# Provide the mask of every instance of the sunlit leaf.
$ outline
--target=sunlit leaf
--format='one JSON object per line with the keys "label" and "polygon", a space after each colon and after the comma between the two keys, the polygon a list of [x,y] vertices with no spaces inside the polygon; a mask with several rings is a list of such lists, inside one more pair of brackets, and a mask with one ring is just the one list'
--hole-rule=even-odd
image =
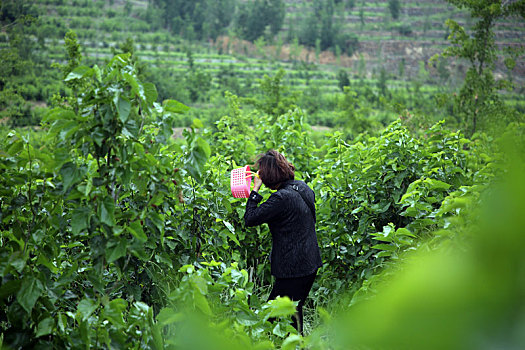
{"label": "sunlit leaf", "polygon": [[91,75],[95,72],[94,71],[93,69],[86,66],[78,66],[71,72],[68,75],[64,80],[65,82],[69,81],[83,78]]}
{"label": "sunlit leaf", "polygon": [[105,306],[104,310],[104,314],[105,318],[109,320],[112,324],[118,327],[124,327],[125,323],[123,318],[123,314],[127,307],[127,302],[121,298],[112,300]]}
{"label": "sunlit leaf", "polygon": [[287,297],[277,297],[277,298],[268,302],[270,310],[270,317],[281,317],[293,315],[296,311],[295,305],[293,301]]}
{"label": "sunlit leaf", "polygon": [[83,321],[87,320],[92,313],[98,308],[99,303],[93,300],[94,299],[85,298],[78,303],[77,309]]}
{"label": "sunlit leaf", "polygon": [[191,109],[187,106],[175,100],[165,100],[163,103],[164,109],[168,112],[170,112],[180,114],[185,112]]}

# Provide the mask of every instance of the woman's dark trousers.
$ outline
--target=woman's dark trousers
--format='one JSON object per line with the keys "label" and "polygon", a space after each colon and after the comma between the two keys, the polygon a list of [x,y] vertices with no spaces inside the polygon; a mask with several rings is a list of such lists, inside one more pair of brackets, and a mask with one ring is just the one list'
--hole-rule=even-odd
{"label": "woman's dark trousers", "polygon": [[279,296],[287,296],[294,301],[298,301],[297,311],[296,316],[292,318],[293,322],[292,325],[302,336],[303,332],[303,306],[315,279],[317,271],[312,274],[303,277],[289,278],[277,278],[274,284],[268,300],[272,300]]}

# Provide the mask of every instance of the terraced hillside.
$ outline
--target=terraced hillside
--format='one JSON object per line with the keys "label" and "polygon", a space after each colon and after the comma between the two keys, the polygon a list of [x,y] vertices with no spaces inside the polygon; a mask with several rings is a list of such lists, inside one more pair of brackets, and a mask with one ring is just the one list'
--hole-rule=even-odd
{"label": "terraced hillside", "polygon": [[[364,69],[369,77],[383,67],[390,72],[398,73],[401,68],[409,79],[415,77],[419,70],[419,62],[426,62],[433,55],[440,52],[447,44],[446,38],[448,33],[444,23],[449,17],[468,27],[473,22],[466,14],[443,0],[401,1],[400,14],[397,20],[393,20],[388,7],[388,0],[341,2],[337,10],[337,20],[345,32],[354,34],[359,41],[358,50],[352,57],[336,55],[332,52],[316,52],[287,44],[279,44],[277,39],[273,45],[261,42],[256,45],[229,37],[221,37],[216,41],[203,45],[200,54],[221,54],[217,56],[196,57],[196,64],[205,63],[207,69],[219,71],[224,64],[236,64],[244,56],[276,59],[285,63],[296,60],[324,64],[323,69],[333,70],[335,65],[349,68],[355,73]],[[150,61],[160,59],[176,68],[185,66],[184,55],[176,55],[184,50],[181,41],[159,28],[153,28],[146,20],[147,16],[155,15],[149,7],[147,0],[117,0],[111,1],[93,0],[43,0],[42,6],[46,14],[45,19],[56,25],[59,33],[67,27],[76,31],[91,57],[106,57],[109,53],[108,48],[129,37],[133,38],[141,56]],[[496,38],[499,43],[516,47],[522,45],[525,37],[525,23],[516,19],[499,22],[496,27]],[[280,38],[285,38],[312,10],[312,1],[286,0],[286,16]],[[521,80],[525,75],[525,62],[520,60],[513,74]],[[257,67],[254,73],[263,73],[268,67]],[[235,55],[239,60],[233,59],[229,55]],[[459,69],[465,69],[458,62]]]}
{"label": "terraced hillside", "polygon": [[[388,0],[352,1],[339,1],[335,13],[334,25],[357,39],[357,50],[350,56],[340,54],[337,49],[322,51],[300,45],[294,35],[305,18],[313,13],[313,1],[286,0],[286,14],[283,27],[275,38],[250,42],[236,37],[233,24],[227,34],[206,42],[187,40],[162,28],[158,11],[148,0],[41,0],[36,2],[40,11],[40,27],[38,41],[43,60],[60,63],[65,60],[64,35],[72,28],[78,35],[87,65],[100,62],[113,55],[129,38],[133,39],[135,54],[158,76],[154,81],[158,87],[161,98],[171,97],[193,105],[206,105],[214,96],[206,91],[230,91],[241,96],[248,96],[255,91],[258,79],[281,68],[286,71],[285,80],[292,93],[307,97],[303,107],[320,95],[325,105],[312,107],[310,111],[333,111],[336,103],[332,94],[341,91],[337,74],[342,69],[348,74],[351,84],[358,95],[374,95],[382,83],[391,91],[399,91],[409,108],[418,108],[435,96],[436,92],[452,92],[463,79],[467,63],[446,61],[441,67],[430,67],[428,59],[448,46],[445,20],[451,18],[468,27],[474,22],[466,14],[444,1],[402,1],[398,18],[394,20],[388,7]],[[521,47],[525,35],[525,23],[516,19],[510,19],[496,24],[496,37],[499,45]],[[525,102],[522,97],[525,79],[525,60],[521,57],[511,75],[517,86],[514,93],[504,97],[525,111]],[[45,91],[27,92],[21,94],[35,106],[45,105],[55,91],[44,81]],[[204,81],[193,80],[193,84],[204,94],[196,100],[187,90],[190,69],[195,69]],[[34,78],[46,80],[60,79],[57,72],[56,77]],[[507,74],[500,63],[498,74]],[[5,34],[0,46],[8,46]],[[52,69],[45,63],[41,69]]]}

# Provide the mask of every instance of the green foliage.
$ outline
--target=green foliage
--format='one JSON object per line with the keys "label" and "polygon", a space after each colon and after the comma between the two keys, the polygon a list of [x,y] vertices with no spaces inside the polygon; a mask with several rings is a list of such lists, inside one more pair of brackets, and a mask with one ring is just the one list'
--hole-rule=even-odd
{"label": "green foliage", "polygon": [[[508,149],[494,151],[493,140],[481,133],[469,140],[439,123],[427,130],[428,120],[438,119],[424,92],[430,77],[423,61],[417,82],[403,91],[387,88],[387,72],[382,70],[378,81],[365,79],[364,60],[359,61],[361,82],[351,82],[347,74],[327,74],[306,64],[285,74],[283,69],[260,80],[258,95],[251,95],[252,69],[267,73],[267,64],[248,62],[242,76],[224,64],[217,75],[198,51],[187,51],[188,70],[173,72],[169,55],[178,57],[184,46],[165,33],[141,36],[153,49],[165,45],[164,52],[145,53],[157,57],[154,68],[141,63],[131,38],[110,49],[111,41],[125,40],[124,28],[132,28],[136,15],[146,18],[153,28],[163,26],[190,39],[208,39],[225,32],[235,13],[235,1],[172,2],[157,0],[126,21],[112,8],[99,25],[115,31],[101,52],[117,55],[104,64],[94,65],[88,57],[83,60],[75,33],[66,34],[66,58],[52,56],[63,63],[63,84],[53,76],[36,74],[47,67],[47,56],[40,61],[32,54],[37,44],[43,54],[56,33],[65,33],[66,21],[43,18],[44,26],[29,41],[30,29],[21,26],[33,8],[22,2],[2,1],[2,26],[8,46],[2,46],[0,109],[16,125],[37,122],[35,116],[46,111],[41,131],[0,129],[0,348],[194,348],[243,349],[348,348],[367,344],[369,335],[379,346],[402,343],[421,324],[427,325],[415,344],[424,344],[447,325],[447,300],[463,305],[497,305],[498,294],[511,296],[508,309],[516,310],[517,290],[509,280],[521,263],[520,242],[506,230],[498,245],[491,244],[501,216],[508,222],[520,215],[503,199],[491,209],[483,244],[466,250],[477,238],[469,230],[482,226],[473,214],[486,186],[508,171],[498,160],[523,149],[523,125],[512,124],[508,131],[516,134]],[[278,149],[297,167],[296,176],[315,188],[319,242],[324,262],[308,302],[307,330],[313,330],[311,337],[299,337],[289,323],[295,304],[286,298],[266,302],[271,278],[267,259],[272,245],[267,227],[247,228],[243,225],[244,200],[231,198],[228,175],[232,169],[254,162],[256,155],[270,148]],[[458,118],[457,125],[466,125],[465,115],[484,105],[482,120],[501,117],[503,121],[520,118],[495,95],[500,86],[486,70],[473,69],[452,111]],[[318,50],[341,47],[351,54],[358,40],[342,34],[337,14],[341,1],[324,1],[313,4],[316,17],[310,16],[311,39]],[[282,28],[283,1],[256,1],[245,3],[238,20],[254,19],[238,30],[250,29],[262,45]],[[440,250],[431,262],[422,258],[422,268],[392,290],[381,283],[408,262],[406,251],[432,251],[436,248],[478,252],[466,260],[450,260]],[[319,323],[329,322],[330,314],[373,297],[379,288],[391,297],[380,296],[369,310],[350,312],[351,329],[363,330],[350,340],[327,337]],[[418,315],[411,306],[429,295],[439,301],[440,284],[431,280],[459,267],[450,287],[468,291],[456,300],[453,295],[418,322],[387,315]],[[89,16],[101,16],[104,4],[85,0],[55,8],[60,16],[87,10],[73,21],[91,31],[78,33],[81,38],[97,39]],[[457,55],[469,58],[496,57],[456,27]],[[469,279],[471,271],[496,282],[496,292],[472,299],[484,284]],[[475,307],[466,308],[444,333],[478,322],[470,316]],[[320,136],[306,122],[322,121],[342,131]],[[472,262],[495,253],[498,266],[478,268]],[[54,109],[33,109],[27,100],[53,102]],[[338,80],[343,93],[331,94],[324,82]],[[186,125],[182,139],[173,140],[173,126]],[[436,66],[443,81],[449,79],[442,60]],[[390,108],[403,117],[383,129],[395,117],[384,109]],[[514,161],[516,179],[523,173],[522,162]],[[416,294],[417,289],[419,281],[429,281],[429,287]],[[190,110],[172,96],[184,102],[203,103]],[[497,320],[507,319],[499,312],[489,312]],[[304,103],[315,117],[296,107]],[[300,99],[296,85],[307,85]],[[262,19],[261,11],[274,11],[273,15]],[[516,64],[509,58],[505,63],[511,70]],[[224,89],[242,94],[242,98],[226,93]],[[436,313],[440,322],[426,322]],[[479,15],[486,10],[471,4]],[[513,2],[508,11],[520,10]],[[128,0],[126,12],[134,11]]]}
{"label": "green foliage", "polygon": [[343,95],[338,100],[338,117],[335,125],[341,127],[349,137],[350,135],[356,136],[359,134],[372,130],[377,130],[380,126],[370,118],[370,108],[366,107],[367,103],[350,87],[348,86],[343,88]]}
{"label": "green foliage", "polygon": [[335,53],[337,47],[348,55],[352,55],[358,47],[358,40],[355,35],[343,33],[340,23],[336,20],[334,0],[322,0],[314,3],[313,10],[301,23],[298,35],[299,43],[314,48],[318,46],[321,50],[325,50],[332,48]]}
{"label": "green foliage", "polygon": [[324,156],[317,174],[316,192],[321,194],[318,218],[318,229],[324,254],[323,259],[330,268],[327,278],[337,282],[331,289],[337,289],[345,286],[336,284],[344,280],[352,281],[354,288],[374,274],[384,264],[386,257],[396,257],[398,253],[415,243],[414,234],[422,238],[441,224],[434,219],[444,197],[463,186],[470,184],[472,180],[468,163],[468,154],[463,147],[469,142],[457,133],[446,133],[437,125],[429,131],[426,139],[415,139],[397,122],[388,127],[379,137],[365,138],[349,145],[339,136],[323,147]]}
{"label": "green foliage", "polygon": [[427,246],[404,257],[405,262],[374,285],[377,295],[355,305],[339,317],[331,321],[317,333],[320,348],[328,345],[336,349],[361,348],[380,348],[399,349],[409,347],[435,349],[488,349],[504,340],[508,347],[522,348],[525,344],[523,334],[516,330],[523,327],[521,303],[521,295],[524,290],[520,272],[524,265],[523,252],[523,198],[525,188],[521,179],[524,170],[523,125],[514,124],[497,143],[501,153],[495,162],[507,173],[498,179],[479,197],[464,196],[452,206],[463,213],[450,218],[448,230],[435,233],[444,236],[456,233],[455,239],[444,239],[435,250]]}
{"label": "green foliage", "polygon": [[220,2],[208,0],[202,0],[189,2],[185,1],[157,0],[152,2],[154,7],[149,5],[144,19],[149,23],[155,26],[159,25],[159,18],[162,22],[162,26],[175,34],[183,34],[186,38],[190,40],[194,39],[205,40],[209,38],[215,39],[232,21],[236,3],[230,0]]}
{"label": "green foliage", "polygon": [[350,85],[350,81],[348,75],[348,74],[344,69],[343,71],[342,69],[338,71],[337,75],[338,83],[338,87],[342,90],[340,91],[344,92],[344,88]]}
{"label": "green foliage", "polygon": [[[172,100],[161,105],[156,103],[156,92],[153,86],[139,81],[127,54],[114,57],[105,68],[79,66],[67,75],[66,81],[82,80],[82,89],[78,91],[78,111],[66,108],[55,108],[44,118],[50,132],[43,144],[37,147],[25,134],[10,133],[2,148],[2,198],[16,198],[16,202],[2,200],[2,256],[10,261],[2,270],[3,300],[2,309],[7,313],[7,323],[4,327],[4,342],[10,346],[58,346],[77,341],[96,347],[113,342],[124,345],[147,340],[153,321],[152,309],[143,302],[151,303],[157,292],[143,289],[139,286],[151,285],[146,266],[138,266],[139,261],[147,262],[152,255],[160,266],[173,267],[168,254],[170,247],[164,244],[165,217],[170,215],[174,203],[178,203],[176,182],[181,176],[173,172],[173,147],[165,143],[171,136],[171,127],[175,115],[188,109]],[[125,331],[136,328],[143,329],[142,335]],[[101,323],[107,321],[112,327],[98,328]],[[44,337],[53,334],[52,344]],[[121,332],[129,333],[130,337],[123,337]]]}
{"label": "green foliage", "polygon": [[68,60],[67,65],[63,68],[64,80],[68,75],[71,72],[81,64],[82,56],[80,50],[80,44],[79,46],[76,33],[70,30],[66,35],[64,41],[65,39],[65,46],[67,54]]}
{"label": "green foliage", "polygon": [[[66,105],[48,111],[42,134],[10,132],[0,146],[0,186],[1,271],[0,306],[8,318],[2,325],[3,343],[11,347],[74,347],[78,345],[98,347],[155,348],[188,347],[213,343],[216,348],[293,348],[298,345],[315,348],[320,340],[314,336],[300,338],[289,323],[295,305],[287,298],[264,302],[268,294],[270,241],[267,227],[245,228],[243,224],[244,200],[230,197],[228,172],[253,161],[256,154],[271,148],[279,149],[297,167],[296,177],[307,181],[317,192],[318,235],[324,263],[312,292],[312,306],[325,305],[342,291],[357,291],[356,301],[374,287],[373,277],[403,256],[405,251],[422,247],[428,249],[460,234],[453,229],[471,208],[463,203],[480,198],[475,182],[487,183],[498,170],[485,165],[492,160],[479,145],[437,124],[419,139],[396,121],[376,137],[358,136],[350,143],[338,133],[329,136],[319,150],[315,147],[304,112],[295,108],[276,116],[260,110],[245,111],[236,96],[228,94],[230,112],[202,134],[203,124],[196,118],[179,143],[171,141],[172,125],[188,107],[171,99],[158,104],[155,86],[141,81],[129,53],[115,56],[103,67],[76,66],[66,77],[78,99],[77,107]],[[360,101],[348,88],[340,106],[350,112]],[[279,318],[272,324],[268,318]]]}
{"label": "green foliage", "polygon": [[240,35],[247,40],[253,41],[265,35],[268,27],[269,29],[269,36],[274,36],[279,32],[283,24],[285,13],[284,2],[281,0],[253,0],[239,5],[239,13],[236,22],[236,28]]}
{"label": "green foliage", "polygon": [[294,95],[289,92],[286,86],[281,83],[285,74],[284,70],[280,69],[273,77],[266,75],[260,81],[260,88],[262,95],[259,99],[249,98],[245,98],[244,101],[251,104],[259,110],[271,116],[273,121],[277,120],[278,117],[294,107],[296,99]]}
{"label": "green foliage", "polygon": [[[484,1],[474,2],[458,0],[448,0],[459,8],[469,9],[471,17],[478,19],[472,29],[473,33],[469,35],[465,29],[455,21],[449,19],[446,23],[450,30],[449,39],[452,45],[444,50],[443,57],[456,57],[468,60],[470,65],[459,93],[453,96],[454,110],[454,115],[459,126],[468,128],[470,137],[479,130],[499,129],[514,121],[523,120],[523,116],[508,108],[501,101],[498,91],[502,89],[511,87],[511,83],[503,79],[496,80],[493,73],[497,57],[499,51],[494,38],[494,26],[497,19],[517,15],[524,16],[521,2],[501,4],[490,1]],[[511,63],[508,67],[514,67]]]}
{"label": "green foliage", "polygon": [[400,1],[398,0],[389,0],[388,3],[388,7],[391,15],[394,20],[398,19],[401,7]]}

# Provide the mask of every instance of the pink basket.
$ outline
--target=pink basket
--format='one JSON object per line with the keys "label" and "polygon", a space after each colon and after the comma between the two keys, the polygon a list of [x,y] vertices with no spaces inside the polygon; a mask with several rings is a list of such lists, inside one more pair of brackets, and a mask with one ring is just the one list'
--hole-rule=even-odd
{"label": "pink basket", "polygon": [[252,174],[248,165],[241,168],[235,169],[231,171],[231,176],[230,180],[231,190],[233,197],[238,198],[248,198],[250,193],[250,189],[252,178]]}

